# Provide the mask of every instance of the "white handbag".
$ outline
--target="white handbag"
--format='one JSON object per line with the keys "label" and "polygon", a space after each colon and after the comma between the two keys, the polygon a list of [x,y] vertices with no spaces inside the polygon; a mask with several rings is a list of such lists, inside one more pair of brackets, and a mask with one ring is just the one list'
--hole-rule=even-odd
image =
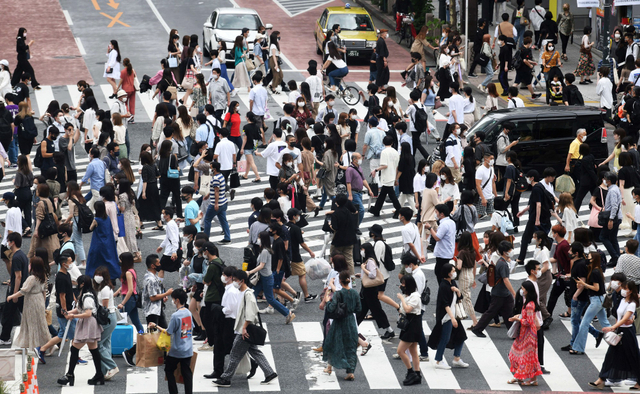
{"label": "white handbag", "polygon": [[622,338],[623,333],[617,333],[613,331],[608,331],[610,332],[605,333],[603,338],[605,342],[611,346],[615,346],[619,344]]}
{"label": "white handbag", "polygon": [[170,68],[177,68],[178,66],[178,61],[177,57],[171,56],[169,56],[167,60],[168,60],[168,64]]}
{"label": "white handbag", "polygon": [[212,179],[212,175],[206,175],[202,174],[204,175],[200,175],[200,181],[199,194],[203,196],[205,196],[210,193],[210,183]]}

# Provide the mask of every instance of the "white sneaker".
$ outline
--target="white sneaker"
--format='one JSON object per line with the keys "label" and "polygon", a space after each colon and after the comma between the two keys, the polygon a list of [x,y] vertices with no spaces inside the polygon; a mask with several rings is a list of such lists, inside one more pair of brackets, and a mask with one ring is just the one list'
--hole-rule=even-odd
{"label": "white sneaker", "polygon": [[394,359],[400,359],[400,358],[399,354],[395,353],[392,355],[393,360]]}
{"label": "white sneaker", "polygon": [[9,346],[13,343],[12,342],[11,340],[3,341],[5,340],[0,340],[0,346]]}
{"label": "white sneaker", "polygon": [[213,349],[212,345],[211,347],[207,342],[204,342],[203,345],[198,348],[198,351],[212,351]]}
{"label": "white sneaker", "polygon": [[430,361],[429,356],[424,356],[420,355],[419,358],[420,362],[428,362]]}
{"label": "white sneaker", "polygon": [[268,306],[268,307],[258,311],[260,312],[258,313],[267,314],[274,314],[274,308],[272,306]]}
{"label": "white sneaker", "polygon": [[116,366],[115,368],[108,371],[107,372],[105,375],[105,380],[111,380],[119,371],[119,370]]}
{"label": "white sneaker", "polygon": [[469,366],[469,364],[464,362],[462,359],[458,359],[460,360],[455,360],[452,362],[452,366],[457,367],[464,368],[468,368]]}
{"label": "white sneaker", "polygon": [[52,356],[53,354],[59,350],[59,346],[57,345],[55,345],[45,351],[45,356],[48,357]]}
{"label": "white sneaker", "polygon": [[294,298],[293,305],[294,310],[299,305],[301,298]]}
{"label": "white sneaker", "polygon": [[435,368],[438,369],[450,370],[452,368],[447,364],[446,360],[443,359],[442,361],[438,362],[436,360]]}

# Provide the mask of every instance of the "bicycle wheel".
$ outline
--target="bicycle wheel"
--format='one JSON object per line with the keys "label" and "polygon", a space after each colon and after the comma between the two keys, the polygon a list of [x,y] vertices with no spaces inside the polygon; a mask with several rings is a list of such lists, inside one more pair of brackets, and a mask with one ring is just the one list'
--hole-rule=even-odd
{"label": "bicycle wheel", "polygon": [[359,90],[352,86],[346,86],[343,92],[342,97],[344,102],[348,105],[352,106],[356,105],[359,101],[360,99]]}

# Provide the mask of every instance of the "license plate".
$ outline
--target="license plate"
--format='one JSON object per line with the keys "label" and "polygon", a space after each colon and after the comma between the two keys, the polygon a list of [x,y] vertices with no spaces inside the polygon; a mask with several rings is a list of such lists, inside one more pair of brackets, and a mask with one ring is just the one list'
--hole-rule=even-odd
{"label": "license plate", "polygon": [[352,57],[356,57],[359,56],[359,51],[348,51],[348,56]]}

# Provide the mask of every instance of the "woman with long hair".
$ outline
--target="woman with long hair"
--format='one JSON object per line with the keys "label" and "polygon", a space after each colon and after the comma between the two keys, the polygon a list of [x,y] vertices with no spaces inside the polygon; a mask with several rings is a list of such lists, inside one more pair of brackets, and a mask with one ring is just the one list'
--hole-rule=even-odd
{"label": "woman with long hair", "polygon": [[[370,310],[373,318],[376,322],[378,328],[384,330],[386,335],[394,336],[393,332],[386,314],[382,308],[378,295],[378,287],[366,287],[362,286],[360,291],[361,309],[356,315],[357,324],[359,325],[365,318]],[[361,267],[362,272],[361,276],[367,275],[368,278],[375,279],[380,265],[375,253],[372,243],[365,243],[361,245],[362,266]],[[420,308],[418,308],[417,313],[420,314]]]}
{"label": "woman with long hair", "polygon": [[625,92],[627,85],[632,82],[629,80],[630,72],[635,69],[635,60],[633,55],[628,55],[621,67],[619,64],[618,72],[620,73],[619,80],[617,87],[617,93]]}
{"label": "woman with long hair", "polygon": [[45,299],[44,294],[47,288],[47,278],[45,264],[43,260],[39,257],[32,257],[29,262],[29,276],[22,285],[19,291],[7,297],[7,302],[15,301],[24,296],[24,301],[22,311],[22,318],[20,326],[20,331],[15,340],[15,345],[21,348],[33,349],[47,343],[51,337],[45,316]]}
{"label": "woman with long hair", "polygon": [[247,52],[248,48],[244,46],[244,35],[238,35],[235,39],[233,49],[235,69],[233,76],[233,80],[235,88],[246,88],[248,93],[251,88],[251,83],[246,65],[246,60],[248,56]]}
{"label": "woman with long hair", "polygon": [[[152,97],[154,100],[158,95],[159,102],[162,103],[163,97],[164,92],[168,90],[170,87],[178,89],[175,80],[171,71],[169,68],[164,68],[162,72],[161,80],[157,83],[156,88]],[[173,102],[175,99],[170,100]]]}
{"label": "woman with long hair", "polygon": [[74,372],[79,359],[79,351],[87,344],[93,360],[95,369],[95,375],[87,381],[88,385],[104,385],[105,376],[102,372],[102,358],[98,346],[103,329],[98,323],[96,317],[98,303],[96,293],[93,289],[93,283],[90,275],[82,275],[77,279],[79,294],[77,298],[77,307],[72,310],[67,312],[66,319],[79,319],[76,327],[72,345],[70,349],[70,357],[68,371],[62,378],[58,379],[57,383],[63,386],[69,385],[73,387],[75,380]]}
{"label": "woman with long hair", "polygon": [[445,166],[440,171],[440,197],[450,209],[450,212],[455,212],[458,208],[459,203],[461,196],[458,186],[455,182],[450,168]]}
{"label": "woman with long hair", "polygon": [[334,65],[334,69],[327,74],[329,81],[329,90],[336,91],[338,90],[338,79],[341,79],[346,76],[349,72],[346,61],[343,59],[343,55],[339,52],[337,46],[333,42],[329,42],[328,45],[329,55],[327,59],[323,64],[322,71],[324,71],[328,69],[330,65]]}
{"label": "woman with long hair", "polygon": [[623,233],[631,232],[631,220],[626,214],[633,214],[635,206],[632,194],[633,189],[640,186],[640,177],[639,177],[630,152],[621,152],[619,156],[619,162],[620,168],[618,172],[618,184],[622,197],[622,206],[621,206],[623,218],[619,228],[619,230],[625,230]]}
{"label": "woman with long hair", "polygon": [[415,37],[410,49],[410,52],[415,52],[421,55],[422,59],[426,59],[429,48],[432,52],[437,48],[430,43],[427,39],[428,30],[427,25],[423,26]]}
{"label": "woman with long hair", "polygon": [[537,321],[536,312],[540,312],[536,289],[532,281],[524,281],[521,286],[520,293],[524,299],[521,315],[509,317],[509,321],[513,322],[520,321],[520,327],[519,334],[512,345],[509,354],[510,370],[514,375],[514,379],[508,381],[509,384],[518,383],[527,386],[537,386],[538,384],[536,376],[543,374],[540,365],[538,357],[538,339],[537,332],[541,325],[541,322]]}
{"label": "woman with long hair", "polygon": [[114,236],[112,223],[107,213],[105,202],[101,201],[97,201],[94,206],[95,211],[94,220],[91,225],[91,230],[93,231],[87,260],[86,275],[92,276],[99,266],[106,266],[109,270],[111,277],[120,277],[121,271],[118,261],[116,242]]}
{"label": "woman with long hair", "polygon": [[574,72],[574,76],[580,76],[580,80],[579,84],[583,85],[591,83],[590,77],[595,71],[595,67],[592,56],[591,49],[595,44],[595,42],[590,42],[589,37],[592,31],[591,26],[585,26],[583,30],[583,36],[581,40],[580,53],[579,61],[576,69]]}
{"label": "woman with long hair", "polygon": [[30,161],[28,155],[21,154],[18,158],[18,168],[13,183],[15,188],[14,193],[15,193],[19,208],[21,209],[26,225],[23,231],[23,235],[31,235],[32,217],[32,204],[33,198],[31,190],[34,182],[34,176],[32,166]]}
{"label": "woman with long hair", "polygon": [[622,128],[616,128],[613,133],[614,141],[615,144],[612,152],[605,161],[600,164],[600,168],[612,160],[614,161],[613,165],[616,172],[620,170],[621,167],[619,163],[619,157],[622,152],[622,139],[626,137],[626,131]]}
{"label": "woman with long hair", "polygon": [[202,73],[195,74],[195,82],[192,89],[192,102],[189,108],[189,112],[193,114],[195,113],[194,108],[198,112],[195,114],[203,113],[205,107],[208,101],[207,91],[207,87]]}
{"label": "woman with long hair", "polygon": [[396,184],[399,188],[399,200],[401,207],[408,203],[409,207],[415,212],[414,204],[412,204],[413,196],[413,180],[415,173],[415,163],[410,144],[406,141],[401,143],[400,160],[397,169]]}
{"label": "woman with long hair", "polygon": [[107,82],[112,86],[113,90],[113,94],[108,98],[115,99],[117,95],[117,85],[116,80],[120,79],[121,73],[120,69],[121,55],[118,43],[116,40],[111,40],[108,45],[106,56],[109,58],[105,64],[105,69],[103,77],[107,78]]}
{"label": "woman with long hair", "polygon": [[196,80],[196,75],[200,73],[199,69],[197,65],[198,57],[193,46],[190,46],[187,51],[186,66],[185,74],[180,85],[181,88],[185,90],[185,94],[182,98],[178,100],[180,104],[184,104],[188,102],[188,98],[193,92],[193,88],[195,84]]}
{"label": "woman with long hair", "polygon": [[73,222],[72,226],[72,235],[71,239],[76,257],[80,267],[86,267],[86,259],[82,236],[82,230],[79,225],[79,213],[78,204],[85,204],[86,201],[77,182],[73,181],[69,181],[67,184],[67,194],[69,214],[65,221],[66,223]]}
{"label": "woman with long hair", "polygon": [[141,177],[142,187],[141,197],[137,200],[137,205],[140,221],[154,221],[157,225],[154,230],[164,230],[160,219],[160,215],[162,208],[160,202],[158,186],[158,170],[154,162],[150,152],[144,151],[140,155],[140,162],[142,165]]}
{"label": "woman with long hair", "polygon": [[114,292],[114,297],[121,296],[123,297],[122,301],[117,305],[117,308],[126,312],[132,323],[135,326],[136,332],[143,331],[143,327],[140,321],[136,305],[138,297],[142,297],[142,294],[137,294],[137,274],[134,268],[134,258],[132,254],[128,252],[119,255],[121,270],[121,276],[119,277],[121,282],[121,287]]}
{"label": "woman with long hair", "polygon": [[[242,140],[240,130],[241,121],[241,117],[239,113],[239,102],[234,100],[230,102],[227,112],[223,120],[223,128],[226,128],[230,130],[230,134],[228,139],[236,145],[239,151],[242,147]],[[237,157],[241,157],[242,152],[239,152]]]}
{"label": "woman with long hair", "polygon": [[124,173],[124,174],[126,178],[131,184],[135,183],[135,176],[131,165],[131,161],[129,159],[125,158],[121,158],[119,161],[122,173]]}
{"label": "woman with long hair", "polygon": [[31,56],[30,52],[30,48],[33,44],[35,40],[32,40],[27,43],[27,29],[23,27],[20,27],[17,34],[16,39],[17,63],[16,67],[14,70],[11,80],[11,86],[16,86],[21,80],[23,73],[29,74],[31,78],[31,84],[33,88],[37,90],[40,89],[39,84],[36,79],[35,72],[30,63],[29,60]]}
{"label": "woman with long hair", "polygon": [[130,181],[125,178],[121,178],[118,183],[118,204],[120,212],[124,215],[125,236],[124,239],[128,250],[133,254],[136,261],[140,262],[142,261],[141,254],[138,247],[137,240],[141,233],[135,216],[134,209],[136,201],[136,197]]}
{"label": "woman with long hair", "polygon": [[46,182],[38,184],[36,191],[36,196],[39,197],[39,201],[36,206],[35,213],[36,221],[34,235],[31,241],[29,250],[28,257],[33,257],[37,247],[43,247],[47,249],[48,255],[48,262],[53,262],[53,252],[60,248],[60,244],[57,233],[44,237],[40,237],[39,230],[42,221],[47,213],[52,213],[57,224],[58,220],[54,212],[55,210],[52,202],[49,197],[50,195],[50,189]]}
{"label": "woman with long hair", "polygon": [[332,201],[336,193],[335,192],[336,187],[335,180],[337,172],[337,168],[335,165],[338,161],[338,154],[333,140],[327,139],[325,142],[325,150],[322,161],[317,161],[318,165],[325,169],[326,177],[318,180],[318,186],[322,191],[322,196],[319,207],[322,211],[328,196]]}
{"label": "woman with long hair", "polygon": [[[559,195],[558,200],[558,205],[557,212],[552,213],[563,226],[566,230],[566,234],[565,238],[570,244],[574,242],[574,232],[577,227],[578,229],[578,217],[576,208],[575,208],[571,194],[566,192]],[[561,212],[562,217],[558,216]]]}
{"label": "woman with long hair", "polygon": [[469,86],[465,86],[463,89],[464,104],[465,103],[463,111],[464,113],[464,123],[469,129],[473,126],[475,122],[475,116],[474,112],[477,104],[472,94],[472,88]]}
{"label": "woman with long hair", "polygon": [[[485,33],[482,38],[482,47],[478,56],[482,54],[489,59],[487,63],[483,68],[486,74],[485,80],[478,85],[478,89],[483,93],[487,93],[487,89],[492,80],[494,74],[494,70],[493,66],[492,61],[493,52],[490,45],[491,35]],[[471,72],[475,71],[472,68]]]}
{"label": "woman with long hair", "polygon": [[[30,153],[34,144],[37,143],[37,139],[28,135],[27,133],[27,129],[32,131],[35,126],[35,119],[32,115],[27,102],[23,101],[18,104],[19,110],[14,119],[14,124],[18,130],[18,134],[17,134],[19,150],[21,155],[29,156]],[[23,128],[19,126],[23,124]]]}
{"label": "woman with long hair", "polygon": [[126,106],[127,110],[131,116],[129,117],[128,122],[130,124],[134,124],[135,106],[136,91],[134,81],[137,76],[135,70],[134,70],[129,58],[124,58],[122,62],[124,67],[120,74],[120,81],[118,84],[117,89],[122,89],[127,93]]}
{"label": "woman with long hair", "polygon": [[541,266],[541,275],[537,278],[539,302],[544,326],[548,327],[552,321],[551,316],[547,309],[547,295],[553,281],[552,268],[550,260],[550,252],[552,245],[552,241],[544,231],[535,231],[532,237],[532,240],[535,246],[533,260],[538,261]]}
{"label": "woman with long hair", "polygon": [[436,76],[439,83],[439,89],[437,95],[441,100],[448,99],[451,95],[450,89],[450,85],[453,81],[453,78],[451,70],[454,64],[449,52],[450,52],[449,47],[445,44],[440,46],[438,62],[439,68]]}
{"label": "woman with long hair", "polygon": [[296,101],[298,98],[303,97],[306,103],[305,107],[308,111],[313,112],[313,102],[312,95],[310,89],[310,85],[306,82],[302,82],[300,85],[300,95],[291,103],[295,105]]}
{"label": "woman with long hair", "polygon": [[297,128],[305,128],[307,119],[312,118],[312,113],[309,107],[310,101],[307,101],[303,93],[294,103],[295,107],[294,111],[292,115],[295,117],[296,121]]}
{"label": "woman with long hair", "polygon": [[[418,351],[418,343],[422,334],[421,322],[422,305],[420,293],[418,292],[416,282],[414,278],[411,274],[405,274],[400,280],[400,293],[396,293],[399,300],[399,313],[404,316],[407,322],[405,327],[402,328],[399,336],[400,340],[397,350],[397,353],[407,369],[406,377],[403,382],[403,386],[413,385],[422,383],[422,377],[420,369],[420,359]],[[411,356],[409,358],[408,352]]]}
{"label": "woman with long hair", "polygon": [[254,160],[254,155],[256,151],[256,146],[260,138],[259,128],[256,122],[255,115],[251,111],[246,114],[247,123],[244,126],[242,132],[242,144],[240,150],[246,159],[247,163],[245,172],[243,178],[247,180],[250,168],[255,173],[255,179],[251,182],[259,183],[261,180],[257,167]]}
{"label": "woman with long hair", "polygon": [[498,103],[499,99],[499,95],[497,91],[496,83],[490,82],[486,87],[485,91],[487,92],[487,96],[486,100],[485,105],[481,107],[487,113],[491,111],[497,110],[499,108]]}
{"label": "woman with long hair", "polygon": [[280,66],[280,56],[281,56],[279,43],[280,37],[280,31],[273,31],[270,36],[269,61],[269,67],[272,74],[271,92],[275,94],[275,93],[280,91],[279,87],[283,79],[283,72]]}
{"label": "woman with long hair", "polygon": [[183,75],[180,71],[180,61],[178,60],[181,56],[182,50],[180,42],[180,37],[178,33],[177,29],[171,29],[169,35],[169,39],[167,49],[168,55],[167,60],[175,59],[176,67],[170,67],[177,81],[181,81],[181,76]]}
{"label": "woman with long hair", "polygon": [[176,213],[178,218],[182,218],[182,206],[180,190],[180,178],[169,178],[168,173],[169,169],[178,169],[178,161],[176,155],[171,153],[172,149],[172,142],[169,140],[164,140],[160,146],[158,168],[160,176],[160,207],[165,207],[170,193],[172,196],[172,200],[176,207]]}
{"label": "woman with long hair", "polygon": [[476,250],[472,238],[471,233],[467,231],[463,231],[460,235],[457,243],[456,270],[460,272],[459,279],[459,284],[462,297],[462,304],[467,315],[471,317],[473,328],[477,323],[477,318],[473,306],[471,296],[471,287],[476,287],[475,281],[477,268],[476,267]]}
{"label": "woman with long hair", "polygon": [[[597,388],[601,390],[605,388],[605,381],[608,379],[619,381],[628,380],[636,380],[638,377],[638,371],[640,367],[640,353],[638,349],[638,345],[635,328],[632,319],[639,304],[638,291],[637,285],[632,281],[627,281],[620,284],[619,293],[622,298],[616,312],[616,323],[609,327],[603,328],[603,333],[614,332],[622,336],[618,345],[608,347],[598,378],[595,382],[589,382],[589,386]],[[636,383],[631,389],[636,390],[640,390],[640,384]]]}
{"label": "woman with long hair", "polygon": [[176,119],[176,123],[180,129],[182,136],[187,144],[187,150],[190,151],[192,145],[195,141],[191,138],[192,132],[195,138],[195,130],[197,127],[195,120],[190,116],[189,111],[186,106],[182,105],[178,107],[178,115]]}
{"label": "woman with long hair", "polygon": [[104,266],[100,266],[95,271],[92,282],[95,293],[96,292],[98,302],[109,312],[109,324],[101,326],[103,330],[98,345],[99,351],[101,355],[101,371],[105,378],[105,380],[109,380],[119,372],[117,366],[112,357],[111,336],[116,327],[117,322],[116,309],[114,303],[114,293],[109,270]]}

